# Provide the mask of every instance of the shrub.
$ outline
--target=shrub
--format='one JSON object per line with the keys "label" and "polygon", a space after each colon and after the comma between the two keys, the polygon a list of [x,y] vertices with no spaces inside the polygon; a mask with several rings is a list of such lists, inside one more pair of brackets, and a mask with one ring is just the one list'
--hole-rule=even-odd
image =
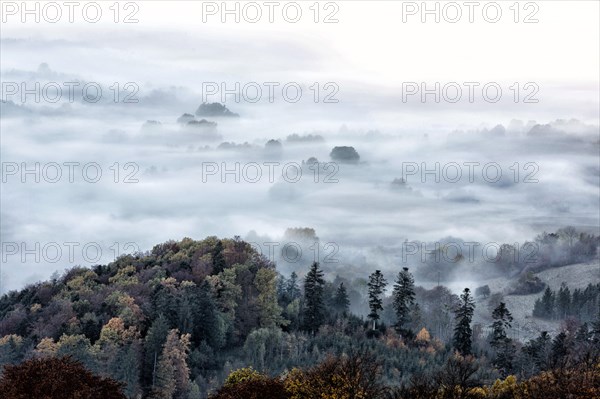
{"label": "shrub", "polygon": [[384,398],[387,390],[381,383],[381,366],[374,356],[365,352],[360,352],[349,356],[337,357],[330,356],[322,363],[305,372],[294,368],[284,382],[291,399],[310,399],[314,398],[331,399],[375,399]]}
{"label": "shrub", "polygon": [[511,295],[525,295],[534,294],[542,291],[545,287],[545,283],[543,283],[539,277],[535,276],[531,273],[526,274],[521,276],[516,283],[513,288],[510,292]]}
{"label": "shrub", "polygon": [[122,392],[122,384],[108,378],[104,378],[94,375],[81,364],[74,361],[69,357],[61,358],[45,358],[28,360],[18,365],[11,365],[5,366],[4,372],[0,380],[0,391],[3,399],[88,399],[92,398],[115,399],[127,399]]}
{"label": "shrub", "polygon": [[283,382],[279,379],[267,378],[262,378],[260,379],[251,379],[236,383],[224,386],[214,395],[209,398],[214,399],[267,399],[287,399],[292,398],[286,390]]}

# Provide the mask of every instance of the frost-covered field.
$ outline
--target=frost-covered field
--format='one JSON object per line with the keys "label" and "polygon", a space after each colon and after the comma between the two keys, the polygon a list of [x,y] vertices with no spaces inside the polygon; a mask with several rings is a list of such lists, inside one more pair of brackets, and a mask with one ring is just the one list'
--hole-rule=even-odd
{"label": "frost-covered field", "polygon": [[[504,295],[504,301],[514,318],[513,331],[514,337],[523,340],[534,338],[542,331],[547,331],[553,334],[561,328],[561,323],[532,317],[532,313],[535,301],[543,296],[543,291],[538,293],[529,295]],[[546,270],[536,274],[544,283],[553,290],[558,290],[563,282],[568,286],[571,292],[575,289],[584,289],[587,285],[600,283],[600,261],[597,259],[591,262],[575,264]],[[480,299],[477,303],[475,320],[486,326],[491,324],[490,313],[487,306],[490,299]],[[510,284],[511,280],[504,278],[494,278],[494,279],[479,281],[480,285],[488,285],[492,293],[504,292]]]}

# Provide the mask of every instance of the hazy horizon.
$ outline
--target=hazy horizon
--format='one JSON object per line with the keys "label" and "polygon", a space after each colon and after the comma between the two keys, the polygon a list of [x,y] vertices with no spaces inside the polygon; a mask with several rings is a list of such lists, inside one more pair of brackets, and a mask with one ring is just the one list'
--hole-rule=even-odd
{"label": "hazy horizon", "polygon": [[[116,254],[148,249],[170,239],[238,236],[283,242],[286,228],[313,227],[322,244],[333,243],[340,249],[336,272],[362,267],[398,270],[397,251],[405,240],[431,242],[455,239],[485,243],[521,243],[568,225],[589,233],[599,231],[599,71],[598,3],[580,1],[577,7],[563,7],[563,2],[544,2],[536,14],[539,23],[515,23],[507,6],[499,23],[489,23],[476,12],[474,22],[420,21],[420,15],[410,15],[402,23],[402,4],[389,2],[343,2],[321,11],[320,20],[331,14],[338,23],[313,23],[313,12],[302,2],[303,18],[292,24],[274,14],[275,22],[220,21],[219,15],[203,14],[202,3],[168,2],[169,13],[163,13],[164,2],[141,2],[134,16],[138,23],[115,23],[107,4],[99,22],[92,24],[75,14],[75,23],[21,22],[18,14],[5,16],[1,37],[2,123],[2,258],[0,293],[23,287],[71,266],[111,262]],[[208,133],[175,122],[184,113],[193,114],[203,102],[221,103],[240,117],[200,117],[219,124]],[[264,177],[255,182],[214,175],[202,176],[213,165],[232,167],[259,164]],[[305,169],[299,182],[286,181],[281,171],[285,165],[293,168],[312,157],[332,163],[315,184],[313,170]],[[70,184],[64,162],[96,163],[104,174],[98,183],[87,182],[78,173]],[[21,174],[22,161],[31,168],[58,163],[64,176],[56,183]],[[27,249],[58,243],[63,253],[57,262],[49,262],[53,248],[37,263],[33,254],[12,253],[14,243]],[[64,82],[103,88],[99,102],[86,102],[77,89],[71,100]],[[355,165],[332,160],[329,154],[335,146],[353,146],[361,158]],[[447,165],[460,164],[463,175],[457,182],[427,174],[421,182],[423,169],[434,169],[439,162],[439,176]],[[497,181],[486,181],[480,168],[494,162],[504,175]],[[98,242],[103,256],[86,260],[80,248]],[[503,90],[498,102],[490,101],[480,90],[486,85]],[[33,93],[21,98],[23,83],[27,89],[49,87],[37,102]],[[232,93],[222,96],[222,87],[233,90],[237,84],[248,89],[237,101]],[[415,164],[419,170],[406,176],[406,189],[391,185]],[[288,141],[291,134],[322,136],[322,140]],[[431,91],[439,83],[439,103],[433,93],[421,98],[421,82]],[[274,181],[268,181],[266,162],[277,162]],[[298,103],[285,98],[299,86],[303,91]],[[473,182],[468,178],[468,162],[478,163]],[[57,85],[64,91],[57,102],[48,101]],[[268,140],[280,140],[282,149],[264,149]],[[68,259],[69,245],[78,242],[74,260]],[[456,86],[463,90],[461,99],[453,103]],[[262,88],[262,96],[254,103],[256,86]],[[220,143],[248,144],[225,149]],[[160,126],[144,126],[148,120],[161,122]],[[135,9],[122,9],[120,20]],[[469,84],[474,84],[473,99],[469,100]],[[280,89],[288,83],[292,89],[286,94]],[[115,161],[120,174],[115,184]],[[339,182],[323,182],[328,175]]]}

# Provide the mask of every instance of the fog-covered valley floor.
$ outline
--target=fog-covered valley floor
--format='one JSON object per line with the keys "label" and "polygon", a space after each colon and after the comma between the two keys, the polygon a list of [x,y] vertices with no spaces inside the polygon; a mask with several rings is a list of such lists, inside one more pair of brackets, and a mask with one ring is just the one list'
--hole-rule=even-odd
{"label": "fog-covered valley floor", "polygon": [[0,6],[0,392],[2,399],[64,399],[101,397],[109,399],[269,399],[336,398],[401,399],[600,398],[600,2],[582,1],[455,2],[451,1],[160,1],[2,2]]}
{"label": "fog-covered valley floor", "polygon": [[[417,15],[398,25],[407,4],[388,2],[323,5],[321,19],[331,11],[336,23],[314,23],[308,7],[297,24],[280,18],[271,23],[224,22],[200,3],[174,2],[166,15],[160,2],[144,3],[142,7],[123,5],[135,15],[135,23],[114,23],[107,8],[98,24],[79,19],[70,24],[22,23],[17,11],[2,28],[2,79],[1,154],[3,164],[1,226],[3,252],[0,293],[46,278],[72,264],[106,263],[121,254],[147,250],[170,239],[238,236],[253,242],[267,255],[272,241],[284,247],[287,228],[309,228],[320,241],[318,259],[328,258],[324,268],[332,277],[339,272],[353,278],[376,267],[394,274],[402,266],[404,242],[446,243],[455,241],[485,244],[520,243],[569,225],[582,232],[598,232],[600,187],[597,55],[593,7],[565,11],[558,2],[545,5],[542,24],[513,23],[508,8],[500,22],[420,23]],[[197,111],[204,102],[223,104],[233,115]],[[295,267],[275,251],[282,273],[289,274]],[[334,147],[352,147],[356,153],[337,155],[331,156]],[[306,263],[316,250],[304,248],[302,261]],[[25,255],[30,248],[43,259]],[[454,101],[456,87],[464,95]],[[369,26],[365,34],[355,26]],[[565,51],[557,58],[554,48]]]}
{"label": "fog-covered valley floor", "polygon": [[[195,114],[199,102],[167,113],[156,103],[149,112],[132,107],[126,115],[113,116],[110,105],[75,105],[48,107],[6,104],[2,119],[4,176],[2,226],[3,241],[19,243],[18,253],[7,255],[3,264],[4,291],[45,278],[69,265],[111,261],[117,254],[147,250],[169,239],[240,236],[256,244],[264,254],[280,261],[283,272],[290,274],[295,262],[285,262],[281,253],[287,228],[312,228],[320,244],[319,260],[329,256],[325,271],[355,276],[366,268],[395,272],[405,263],[406,242],[426,242],[426,251],[434,248],[436,242],[478,242],[477,255],[487,243],[493,252],[501,243],[522,243],[545,231],[551,232],[568,225],[584,232],[596,232],[599,224],[598,127],[574,120],[500,120],[474,127],[425,129],[382,126],[375,122],[371,129],[356,123],[281,121],[284,110],[227,104],[242,116],[206,118],[219,124],[213,128],[195,127],[176,121],[184,113]],[[59,243],[59,249],[48,247],[48,255],[41,260],[22,254],[23,250],[37,245]],[[360,158],[348,160],[331,158],[333,147],[352,146]],[[86,243],[98,243],[102,257],[81,250]],[[308,242],[301,257],[308,259],[316,253]],[[69,260],[67,242],[80,243]],[[55,181],[54,163],[60,165],[61,177]],[[270,255],[269,242],[277,242],[278,248]]]}

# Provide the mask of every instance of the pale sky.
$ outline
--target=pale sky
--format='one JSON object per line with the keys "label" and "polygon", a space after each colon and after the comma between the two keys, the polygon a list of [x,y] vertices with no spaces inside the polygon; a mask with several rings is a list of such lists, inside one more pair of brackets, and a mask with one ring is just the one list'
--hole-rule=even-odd
{"label": "pale sky", "polygon": [[[256,37],[257,41],[274,38],[300,41],[317,52],[330,55],[320,67],[352,79],[371,79],[375,85],[384,80],[386,85],[417,79],[474,80],[478,79],[507,80],[528,78],[551,82],[598,84],[600,36],[599,30],[600,1],[564,1],[536,1],[538,9],[524,9],[525,2],[521,2],[520,20],[535,11],[532,17],[538,19],[538,23],[514,23],[513,1],[499,1],[503,15],[498,23],[488,23],[483,18],[483,6],[491,2],[482,1],[473,13],[474,23],[468,23],[468,8],[461,4],[462,18],[455,24],[443,20],[436,24],[430,15],[425,24],[420,22],[420,14],[407,16],[407,23],[402,23],[402,12],[409,2],[393,1],[337,1],[337,10],[321,1],[320,19],[333,12],[339,23],[313,23],[314,11],[310,9],[313,1],[300,1],[303,16],[297,24],[288,23],[283,19],[281,10],[286,1],[274,9],[274,23],[267,22],[268,8],[258,1],[263,17],[258,23],[243,22],[235,23],[231,15],[224,25],[220,20],[220,14],[206,16],[208,22],[202,23],[204,1],[138,1],[137,24],[112,23],[111,2],[101,2],[104,15],[98,24],[87,24],[75,10],[75,24],[63,23],[67,11],[59,23],[22,24],[16,16],[9,16],[2,29],[3,37],[40,37],[45,39],[92,40],[108,34],[125,34],[133,37],[144,32],[162,32],[197,38],[221,36],[239,38],[243,36]],[[8,57],[3,60],[3,68],[12,66]],[[121,10],[121,19],[134,9]],[[439,2],[441,11],[447,2]],[[247,2],[239,2],[241,11]],[[264,52],[274,51],[265,46]],[[213,2],[220,8],[222,2]]]}

